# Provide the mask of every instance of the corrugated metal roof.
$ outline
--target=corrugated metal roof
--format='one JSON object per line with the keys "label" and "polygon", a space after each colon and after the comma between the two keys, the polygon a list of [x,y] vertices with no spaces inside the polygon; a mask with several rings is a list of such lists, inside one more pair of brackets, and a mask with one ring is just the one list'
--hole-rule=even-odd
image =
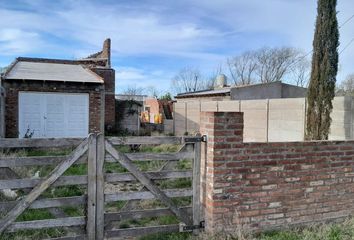
{"label": "corrugated metal roof", "polygon": [[4,78],[7,79],[35,80],[52,81],[78,82],[93,83],[102,83],[104,82],[102,78],[93,72],[89,70],[82,67],[81,65],[73,64],[51,63],[41,62],[18,61],[5,76]]}
{"label": "corrugated metal roof", "polygon": [[193,92],[183,93],[177,95],[176,98],[183,97],[197,96],[210,95],[227,94],[229,94],[231,88],[229,87],[225,87],[225,88],[210,90],[206,90]]}

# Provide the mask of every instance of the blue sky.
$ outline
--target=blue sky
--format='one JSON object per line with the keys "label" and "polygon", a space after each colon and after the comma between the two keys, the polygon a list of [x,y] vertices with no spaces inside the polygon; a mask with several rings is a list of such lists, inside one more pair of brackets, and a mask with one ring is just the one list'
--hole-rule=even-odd
{"label": "blue sky", "polygon": [[[224,64],[227,57],[233,56],[247,50],[257,49],[266,46],[274,47],[289,46],[299,48],[307,52],[311,50],[316,12],[316,0],[166,0],[85,0],[0,0],[0,66],[6,66],[19,56],[74,59],[83,57],[100,50],[104,39],[108,37],[112,38],[112,63],[116,71],[116,91],[120,92],[129,85],[143,87],[153,86],[163,91],[169,91],[171,78],[184,66],[199,67],[205,76],[211,75],[219,66]],[[340,71],[338,75],[338,82],[354,71],[353,61],[354,57],[354,43],[340,55]],[[354,14],[354,0],[338,0],[338,19],[340,24]],[[354,18],[340,29],[340,50],[354,38]]]}

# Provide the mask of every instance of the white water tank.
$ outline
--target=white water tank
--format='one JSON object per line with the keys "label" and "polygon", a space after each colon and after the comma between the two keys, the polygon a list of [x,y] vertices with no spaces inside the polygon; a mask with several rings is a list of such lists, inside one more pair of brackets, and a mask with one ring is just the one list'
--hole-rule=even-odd
{"label": "white water tank", "polygon": [[222,74],[219,74],[216,78],[214,84],[214,89],[216,89],[223,88],[227,86],[227,79],[226,75]]}

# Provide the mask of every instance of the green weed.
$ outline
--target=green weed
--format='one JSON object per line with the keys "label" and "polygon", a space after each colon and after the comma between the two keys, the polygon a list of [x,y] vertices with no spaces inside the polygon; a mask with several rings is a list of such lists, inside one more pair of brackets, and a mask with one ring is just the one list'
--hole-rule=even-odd
{"label": "green weed", "polygon": [[50,219],[54,217],[48,210],[42,209],[28,209],[20,215],[16,220],[17,221],[30,221],[35,220]]}

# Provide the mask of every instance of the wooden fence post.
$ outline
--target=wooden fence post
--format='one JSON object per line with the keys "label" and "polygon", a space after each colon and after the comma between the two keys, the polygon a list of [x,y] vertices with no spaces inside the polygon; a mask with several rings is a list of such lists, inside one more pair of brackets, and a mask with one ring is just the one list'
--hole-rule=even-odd
{"label": "wooden fence post", "polygon": [[[201,160],[201,141],[198,141],[194,143],[194,151],[193,172],[193,207],[193,225],[199,225],[200,223],[200,187],[201,189],[200,180]],[[192,230],[195,235],[199,234],[199,229]],[[197,134],[197,137],[201,137],[201,134]]]}
{"label": "wooden fence post", "polygon": [[87,201],[87,221],[86,228],[88,239],[89,240],[95,240],[96,238],[96,232],[95,234],[96,228],[96,165],[97,155],[96,153],[97,151],[96,134],[92,134],[89,138],[88,147],[88,179],[87,190],[88,194]]}
{"label": "wooden fence post", "polygon": [[103,134],[99,134],[97,138],[97,154],[96,169],[97,173],[96,178],[97,183],[96,190],[96,239],[99,240],[103,240],[104,238],[104,172],[103,174],[104,169],[103,169],[105,158],[105,139]]}

